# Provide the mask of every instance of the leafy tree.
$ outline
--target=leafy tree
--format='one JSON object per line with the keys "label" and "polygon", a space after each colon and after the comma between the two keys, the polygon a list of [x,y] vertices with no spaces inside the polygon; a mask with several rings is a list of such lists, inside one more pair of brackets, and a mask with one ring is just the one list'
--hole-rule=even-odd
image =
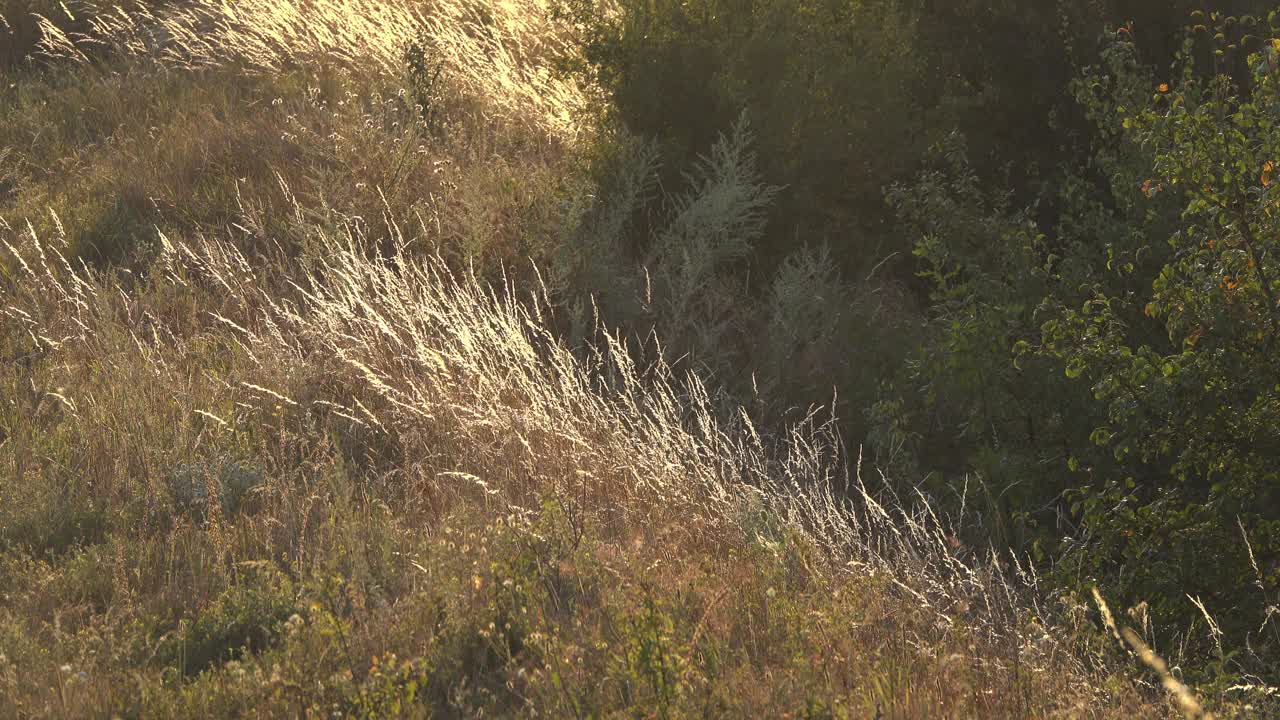
{"label": "leafy tree", "polygon": [[1053,371],[1056,361],[1038,356],[1015,358],[1015,349],[1026,347],[1039,333],[1034,313],[1042,298],[1059,288],[1053,242],[1039,229],[1030,210],[1014,210],[1010,193],[991,197],[970,165],[963,139],[957,135],[935,150],[939,166],[923,173],[914,184],[894,187],[888,194],[904,229],[918,239],[913,250],[929,292],[925,341],[909,360],[872,413],[876,429],[869,441],[878,459],[890,453],[884,446],[902,435],[885,426],[886,421],[915,428],[917,452],[905,468],[889,468],[893,476],[915,476],[911,466],[934,472],[930,488],[943,499],[962,474],[976,473],[993,531],[1000,546],[1034,547],[1042,560],[1046,549],[1035,543],[1037,526],[1057,519],[1053,512],[1035,514],[1030,508],[1052,510],[1053,500],[1073,483],[1065,463],[1070,447],[1088,438],[1079,434],[1078,417],[1089,409],[1074,397],[1068,380]]}
{"label": "leafy tree", "polygon": [[[1175,82],[1155,85],[1140,104],[1096,102],[1094,109],[1118,119],[1125,142],[1148,153],[1144,180],[1113,172],[1134,186],[1148,203],[1162,197],[1178,209],[1177,221],[1160,248],[1132,242],[1109,243],[1106,269],[1115,279],[1091,283],[1085,303],[1073,304],[1047,298],[1040,354],[1061,359],[1067,375],[1085,380],[1106,418],[1092,432],[1093,443],[1110,451],[1110,461],[1093,468],[1099,480],[1074,493],[1089,534],[1069,557],[1085,572],[1121,562],[1125,590],[1148,597],[1167,619],[1186,607],[1186,595],[1198,598],[1220,616],[1238,648],[1267,613],[1267,592],[1280,578],[1280,362],[1275,350],[1280,321],[1280,218],[1276,218],[1273,173],[1280,150],[1280,41],[1261,42],[1246,32],[1259,24],[1246,19],[1189,37],[1180,53]],[[1236,82],[1229,73],[1232,52],[1252,43],[1247,83]],[[1196,56],[1215,58],[1215,73],[1199,72]],[[1240,38],[1228,36],[1231,24],[1246,30]],[[1266,635],[1251,642],[1254,648],[1278,638]]]}
{"label": "leafy tree", "polygon": [[1095,138],[1088,162],[1064,167],[1048,190],[1056,210],[1052,225],[998,197],[992,201],[953,144],[946,167],[890,194],[900,214],[917,236],[916,253],[931,291],[930,340],[900,378],[896,396],[914,417],[923,466],[955,472],[980,470],[995,500],[992,514],[1014,545],[1052,555],[1055,577],[1069,585],[1103,584],[1134,602],[1146,601],[1161,626],[1185,630],[1209,613],[1220,623],[1221,636],[1198,635],[1187,647],[1223,670],[1273,673],[1278,634],[1271,615],[1280,562],[1280,372],[1275,348],[1280,325],[1280,222],[1274,209],[1280,159],[1280,45],[1275,20],[1209,18],[1188,34],[1169,77],[1146,66],[1129,34],[1120,33],[1070,89]]}

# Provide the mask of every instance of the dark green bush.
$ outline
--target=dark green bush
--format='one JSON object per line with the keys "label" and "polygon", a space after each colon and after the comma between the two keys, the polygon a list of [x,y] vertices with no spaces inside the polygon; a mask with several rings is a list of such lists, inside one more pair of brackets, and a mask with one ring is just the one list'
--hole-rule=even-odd
{"label": "dark green bush", "polygon": [[[1070,89],[1093,128],[1094,150],[1087,162],[1063,168],[1045,199],[1059,209],[1053,225],[989,196],[953,148],[952,165],[890,195],[918,239],[916,249],[931,290],[930,341],[904,374],[905,424],[919,438],[916,459],[926,468],[981,472],[994,499],[991,515],[1010,543],[1051,561],[1057,580],[1071,587],[1100,582],[1133,605],[1144,602],[1163,631],[1185,631],[1212,615],[1218,626],[1183,639],[1189,658],[1226,674],[1273,672],[1277,637],[1271,613],[1280,559],[1280,402],[1273,342],[1280,329],[1278,222],[1272,209],[1280,134],[1280,49],[1270,40],[1278,28],[1247,18],[1190,30],[1168,83],[1148,66],[1123,32]],[[1235,70],[1241,63],[1251,71],[1243,80]],[[1222,648],[1248,648],[1233,657]]]}
{"label": "dark green bush", "polygon": [[[676,356],[695,351],[691,336],[718,355],[705,364],[738,395],[783,408],[827,401],[838,390],[846,431],[854,441],[866,440],[910,465],[903,443],[916,436],[935,457],[924,465],[962,473],[977,467],[1004,488],[1056,459],[1079,437],[1057,390],[1026,389],[1008,360],[1011,345],[1039,331],[1030,314],[1044,294],[1044,279],[1030,272],[976,305],[959,296],[988,281],[966,277],[940,297],[914,274],[945,272],[959,235],[984,251],[983,268],[998,284],[1010,261],[1025,266],[1024,247],[1059,223],[1094,222],[1069,214],[1091,210],[1062,189],[1064,182],[1088,194],[1105,168],[1074,168],[1065,181],[1061,173],[1104,132],[1069,89],[1079,63],[1094,61],[1108,42],[1123,38],[1143,58],[1169,61],[1194,0],[1171,4],[1133,0],[1063,3],[800,0],[623,0],[613,12],[594,0],[563,0],[559,9],[575,25],[583,52],[581,63],[567,69],[599,82],[609,93],[609,116],[638,142],[634,149],[607,148],[601,155],[642,171],[605,173],[592,227],[571,237],[564,251],[578,268],[566,280],[580,320],[659,330]],[[703,326],[678,329],[651,316],[674,299],[660,281],[659,244],[684,172],[741,116],[751,124],[758,182],[779,188],[743,251],[715,279],[719,308],[665,315]],[[943,203],[883,190],[920,172],[929,152],[958,128],[966,139],[967,189]],[[939,333],[919,362],[934,363],[928,382],[887,378],[904,364],[923,333]],[[830,276],[801,270],[812,248],[825,248],[826,269],[840,272],[845,284],[824,295]],[[970,202],[991,187],[1010,187],[1010,196],[983,209]],[[1022,494],[996,493],[1006,514],[1026,514]],[[938,239],[912,259],[912,237],[924,230]],[[1133,19],[1129,26],[1096,39],[1105,20]],[[934,316],[920,323],[917,307],[934,303]],[[1061,491],[1076,480],[1063,476],[1046,483]],[[800,315],[764,320],[782,306]],[[820,297],[819,304],[804,310],[792,301]],[[1080,236],[1086,254],[1102,246]],[[801,337],[821,325],[824,340]],[[1036,417],[1045,406],[1062,409],[1046,418]],[[1054,495],[1042,487],[1026,497]]]}
{"label": "dark green bush", "polygon": [[263,650],[278,637],[287,619],[295,613],[297,603],[289,580],[267,564],[258,564],[254,568],[244,570],[244,579],[228,588],[217,599],[191,619],[182,623],[176,631],[161,642],[157,654],[158,660],[165,665],[176,667],[186,676],[194,675],[221,663],[241,657],[246,652]]}
{"label": "dark green bush", "polygon": [[769,423],[835,400],[857,437],[862,435],[861,416],[877,391],[877,381],[897,363],[914,337],[899,289],[873,272],[852,283],[827,245],[800,245],[784,257],[758,290],[748,279],[750,262],[766,232],[767,221],[781,190],[762,181],[754,134],[742,117],[683,175],[681,191],[660,192],[660,152],[655,143],[624,135],[604,144],[597,161],[597,193],[557,255],[552,275],[568,319],[566,332],[576,344],[587,339],[601,321],[654,354],[660,350],[666,361],[697,369],[722,395],[726,411],[735,414],[742,403]]}
{"label": "dark green bush", "polygon": [[[1107,0],[1053,3],[899,0],[628,0],[610,4],[595,0],[561,0],[561,12],[575,23],[583,51],[580,65],[569,69],[599,82],[609,93],[613,117],[632,132],[660,142],[667,186],[744,111],[758,136],[759,168],[765,182],[783,187],[755,255],[766,268],[805,244],[826,243],[841,266],[851,271],[873,267],[893,251],[909,251],[882,199],[884,187],[912,177],[929,148],[957,128],[968,137],[970,160],[981,181],[1013,185],[1020,203],[1034,199],[1060,163],[1087,147],[1091,127],[1065,90],[1078,64],[1093,61],[1099,48],[1094,40],[1104,23],[1133,19],[1126,36],[1140,37],[1149,57],[1163,63],[1171,59],[1179,29],[1198,1]],[[1261,5],[1255,0],[1237,9]]]}
{"label": "dark green bush", "polygon": [[664,162],[663,185],[668,185],[744,111],[758,138],[759,169],[766,182],[784,187],[771,216],[769,230],[756,249],[756,255],[775,262],[806,243],[827,242],[846,267],[871,267],[890,247],[883,225],[882,185],[909,172],[937,129],[951,125],[944,97],[938,97],[927,58],[916,52],[916,21],[908,3],[891,0],[850,4],[844,0],[722,0],[621,2],[618,14],[607,13],[593,0],[574,0],[564,9],[579,27],[586,65],[575,70],[589,74],[610,91],[616,118],[631,132],[660,141]]}
{"label": "dark green bush", "polygon": [[[1153,208],[1173,206],[1178,218],[1173,226],[1148,221],[1164,247],[1120,240],[1109,245],[1107,263],[1094,265],[1094,274],[1114,277],[1087,287],[1085,303],[1046,301],[1039,354],[1061,360],[1067,375],[1086,382],[1103,416],[1090,439],[1108,454],[1097,464],[1096,480],[1071,493],[1088,533],[1073,548],[1084,572],[1095,572],[1119,558],[1124,565],[1123,589],[1150,601],[1159,618],[1192,614],[1186,597],[1200,598],[1219,617],[1232,647],[1251,647],[1265,655],[1277,637],[1269,625],[1270,590],[1280,578],[1280,372],[1273,347],[1280,328],[1277,282],[1280,228],[1272,210],[1274,159],[1280,158],[1280,54],[1275,44],[1238,37],[1231,26],[1256,31],[1258,24],[1247,20],[1223,24],[1216,38],[1193,32],[1171,84],[1146,83],[1148,90],[1137,102],[1093,96],[1091,108],[1097,115],[1119,118],[1121,141],[1150,154],[1133,177],[1119,168],[1112,177],[1128,180],[1130,203]],[[1232,53],[1248,53],[1252,77],[1241,86],[1229,74]],[[1214,73],[1196,71],[1206,49],[1216,57]],[[1140,84],[1144,76],[1112,74]],[[1278,28],[1262,26],[1263,34],[1274,37]]]}

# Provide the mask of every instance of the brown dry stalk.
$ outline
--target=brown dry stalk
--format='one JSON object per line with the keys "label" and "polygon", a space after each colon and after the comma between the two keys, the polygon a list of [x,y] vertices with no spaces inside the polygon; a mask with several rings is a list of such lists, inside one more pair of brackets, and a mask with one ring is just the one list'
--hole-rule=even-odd
{"label": "brown dry stalk", "polygon": [[1162,684],[1174,699],[1183,715],[1190,720],[1212,720],[1213,715],[1205,711],[1194,692],[1172,674],[1163,658],[1156,654],[1131,628],[1118,626],[1108,606],[1098,589],[1094,586],[1092,593],[1103,619],[1104,624],[1113,635],[1135,653],[1141,661],[1159,677]]}

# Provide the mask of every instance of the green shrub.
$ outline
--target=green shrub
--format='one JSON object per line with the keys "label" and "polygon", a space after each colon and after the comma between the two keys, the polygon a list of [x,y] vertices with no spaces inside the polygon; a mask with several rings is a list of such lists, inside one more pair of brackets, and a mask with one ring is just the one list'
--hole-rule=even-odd
{"label": "green shrub", "polygon": [[176,631],[161,642],[156,652],[157,660],[163,665],[176,668],[185,676],[194,675],[224,662],[242,657],[245,653],[265,650],[281,634],[285,623],[297,610],[292,585],[286,577],[265,563],[256,563],[253,568],[244,570],[244,578],[227,589],[215,600],[192,618],[181,622]]}
{"label": "green shrub", "polygon": [[[653,234],[629,243],[628,231],[655,184],[657,164],[653,146],[642,141],[624,140],[610,162],[595,204],[584,215],[558,259],[556,277],[570,307],[578,310],[577,328],[589,328],[597,318],[610,327],[621,327],[646,341],[656,329],[673,358],[686,355],[703,367],[731,372],[743,339],[736,331],[749,312],[750,299],[736,271],[762,234],[767,212],[778,190],[761,182],[746,120],[739,120],[685,176],[685,192],[664,197],[667,210],[660,220],[651,220]],[[587,309],[600,313],[604,317],[592,318]]]}
{"label": "green shrub", "polygon": [[263,470],[254,464],[226,455],[216,455],[208,459],[192,463],[179,464],[170,471],[168,478],[169,488],[175,505],[181,510],[203,517],[211,503],[217,503],[223,517],[229,517],[237,512],[250,493],[264,484]]}
{"label": "green shrub", "polygon": [[[904,374],[924,396],[902,394],[907,421],[889,426],[917,433],[923,466],[957,473],[977,469],[986,481],[992,517],[1001,540],[1051,560],[1057,581],[1072,587],[1101,582],[1132,604],[1145,602],[1155,625],[1168,634],[1215,616],[1213,631],[1183,639],[1189,663],[1219,673],[1270,673],[1276,635],[1269,610],[1280,556],[1278,413],[1273,337],[1280,332],[1275,237],[1280,236],[1271,207],[1280,111],[1277,47],[1256,38],[1278,32],[1254,18],[1190,30],[1171,82],[1162,82],[1123,33],[1071,88],[1097,139],[1088,164],[1064,169],[1046,200],[1062,212],[1051,227],[985,192],[953,146],[950,166],[890,195],[918,238],[916,246],[931,293],[931,339]],[[1242,83],[1233,70],[1245,54],[1252,77]],[[1235,658],[1224,655],[1223,646],[1251,648]],[[951,449],[929,440],[954,438]]]}
{"label": "green shrub", "polygon": [[647,709],[661,718],[670,717],[674,708],[680,704],[681,696],[687,689],[684,679],[688,650],[679,646],[674,621],[651,595],[645,594],[640,608],[636,608],[629,616],[619,619],[620,631],[611,658],[611,675],[619,684],[625,706]]}
{"label": "green shrub", "polygon": [[[349,709],[355,717],[373,720],[411,716],[420,697],[420,693],[428,682],[429,675],[428,668],[422,659],[399,661],[393,652],[381,658],[375,657],[368,675],[348,701]],[[428,715],[422,710],[423,717]]]}
{"label": "green shrub", "polygon": [[[1274,343],[1280,331],[1277,279],[1280,229],[1272,209],[1274,160],[1280,157],[1280,87],[1274,71],[1280,58],[1275,45],[1248,40],[1253,33],[1276,34],[1280,18],[1274,15],[1270,30],[1249,19],[1221,25],[1217,39],[1193,32],[1184,47],[1173,83],[1157,85],[1149,75],[1110,73],[1120,88],[1126,81],[1147,85],[1138,102],[1125,103],[1123,94],[1091,98],[1093,112],[1119,119],[1121,142],[1146,150],[1149,161],[1138,167],[1140,182],[1120,168],[1111,177],[1129,182],[1128,202],[1153,208],[1172,204],[1178,219],[1157,248],[1121,241],[1107,247],[1107,264],[1093,267],[1094,274],[1114,278],[1089,285],[1084,303],[1046,299],[1040,353],[1062,361],[1067,375],[1087,384],[1103,416],[1090,437],[1102,456],[1090,463],[1097,480],[1071,493],[1088,531],[1073,556],[1088,574],[1120,558],[1126,567],[1120,588],[1149,601],[1158,618],[1194,617],[1198,610],[1186,597],[1200,598],[1221,621],[1232,646],[1241,646],[1270,624],[1268,588],[1275,588],[1280,557],[1280,411]],[[1241,86],[1227,72],[1233,52],[1248,53],[1252,79]],[[1206,51],[1224,59],[1208,73],[1197,59]],[[1112,52],[1123,57],[1129,49],[1122,44]]]}
{"label": "green shrub", "polygon": [[609,90],[616,116],[629,131],[660,141],[666,169],[661,178],[666,186],[679,180],[679,171],[716,142],[718,137],[744,110],[759,138],[759,171],[766,182],[785,187],[770,218],[770,231],[756,252],[775,262],[796,247],[795,238],[827,240],[843,264],[873,264],[880,253],[878,229],[885,216],[880,189],[885,182],[905,176],[928,141],[927,116],[931,127],[945,127],[937,98],[921,97],[930,87],[926,59],[914,52],[915,19],[909,4],[890,0],[852,4],[841,0],[668,0],[619,3],[615,14],[592,0],[565,2],[562,11],[577,23],[585,61],[575,70],[589,75]]}
{"label": "green shrub", "polygon": [[739,404],[771,423],[812,406],[835,401],[850,436],[862,438],[867,431],[862,412],[875,400],[880,378],[890,373],[917,338],[902,287],[874,269],[859,282],[849,282],[830,246],[798,246],[760,281],[752,282],[750,260],[766,233],[767,219],[782,189],[766,184],[759,171],[755,136],[743,115],[682,178],[683,192],[660,192],[660,150],[655,142],[622,134],[598,145],[594,171],[596,194],[553,259],[553,282],[568,319],[566,333],[575,346],[592,338],[599,325],[621,331],[639,346],[712,377],[728,413],[736,415]]}

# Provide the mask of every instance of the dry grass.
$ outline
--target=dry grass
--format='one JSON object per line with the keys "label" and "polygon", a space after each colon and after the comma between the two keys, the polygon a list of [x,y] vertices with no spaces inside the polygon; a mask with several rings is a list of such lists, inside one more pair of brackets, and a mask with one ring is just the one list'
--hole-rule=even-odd
{"label": "dry grass", "polygon": [[77,4],[75,13],[87,19],[88,28],[78,32],[65,32],[59,24],[43,18],[41,51],[47,58],[86,61],[99,52],[150,58],[171,67],[191,69],[232,66],[251,73],[277,73],[300,66],[328,64],[393,75],[402,71],[405,48],[415,42],[423,45],[453,89],[481,104],[487,113],[510,122],[528,123],[560,139],[574,139],[586,99],[574,82],[555,76],[553,62],[570,51],[562,31],[552,19],[547,0],[510,0],[494,3],[471,0],[338,0],[218,2],[210,0],[171,3]]}
{"label": "dry grass", "polygon": [[1107,604],[1098,590],[1094,587],[1092,594],[1101,614],[1105,626],[1117,640],[1127,645],[1144,665],[1151,669],[1159,679],[1162,685],[1175,700],[1184,717],[1194,720],[1199,719],[1212,720],[1214,716],[1206,712],[1193,691],[1173,675],[1164,659],[1157,655],[1137,633],[1130,628],[1118,626]]}
{"label": "dry grass", "polygon": [[[487,606],[486,583],[533,584],[543,594],[520,600],[535,619],[527,629],[564,654],[585,653],[580,670],[557,670],[548,652],[518,652],[465,669],[465,673],[517,673],[523,689],[515,696],[435,698],[436,710],[501,706],[508,712],[557,714],[585,703],[592,708],[665,707],[675,714],[772,712],[812,705],[907,718],[940,706],[963,716],[1074,716],[1106,709],[1156,711],[1131,690],[1103,691],[1066,642],[1027,617],[1026,594],[994,567],[960,560],[937,518],[877,502],[859,484],[848,497],[832,489],[843,469],[820,425],[766,443],[745,419],[729,428],[713,418],[707,393],[693,377],[679,383],[660,368],[636,369],[617,346],[583,363],[544,329],[545,303],[455,275],[436,260],[372,259],[360,235],[348,231],[298,261],[249,259],[228,241],[166,242],[148,283],[128,290],[105,278],[69,269],[60,244],[13,232],[7,242],[17,269],[7,291],[7,396],[1,461],[6,467],[4,529],[11,579],[45,578],[6,601],[5,627],[47,639],[52,653],[19,644],[10,655],[10,700],[33,716],[58,711],[49,682],[64,664],[90,679],[69,702],[84,714],[124,708],[234,707],[272,691],[270,663],[300,662],[301,648],[280,639],[187,689],[166,681],[165,638],[210,613],[227,613],[227,593],[249,592],[254,601],[290,610],[320,596],[330,575],[371,606],[332,610],[336,622],[358,624],[365,650],[390,647],[406,659],[430,627],[385,618],[422,602],[418,572],[473,585],[461,602]],[[262,475],[235,510],[219,502],[226,481],[210,470],[196,516],[174,480],[174,468],[233,454]],[[478,565],[474,577],[432,543],[457,525],[519,546],[504,572]],[[344,650],[324,666],[346,703],[369,678],[365,655]],[[247,567],[274,568],[304,588],[262,601]],[[142,673],[149,703],[113,690],[128,667]],[[672,676],[651,677],[653,644],[670,643]],[[100,568],[85,597],[65,594],[86,561]],[[97,642],[115,634],[151,650],[99,652]],[[267,674],[251,686],[234,685],[248,664]],[[634,655],[611,656],[605,647],[635,642]],[[755,687],[760,674],[778,673],[775,687]],[[320,623],[324,608],[311,607],[305,622]],[[302,692],[307,703],[328,696]]]}
{"label": "dry grass", "polygon": [[546,256],[573,206],[566,200],[586,191],[572,156],[561,142],[533,128],[478,118],[473,104],[443,98],[438,109],[449,119],[449,128],[431,129],[404,86],[413,78],[369,75],[343,69],[299,68],[273,75],[244,75],[234,66],[178,73],[150,59],[118,60],[109,69],[75,68],[46,73],[41,81],[0,86],[0,215],[22,225],[30,221],[41,236],[57,232],[49,210],[57,211],[69,233],[72,254],[99,263],[145,262],[158,246],[156,228],[174,235],[210,230],[243,235],[242,242],[295,248],[307,240],[290,230],[296,200],[315,222],[362,222],[375,229],[387,212],[420,229],[418,250],[471,258],[484,268],[527,267],[528,256]]}

